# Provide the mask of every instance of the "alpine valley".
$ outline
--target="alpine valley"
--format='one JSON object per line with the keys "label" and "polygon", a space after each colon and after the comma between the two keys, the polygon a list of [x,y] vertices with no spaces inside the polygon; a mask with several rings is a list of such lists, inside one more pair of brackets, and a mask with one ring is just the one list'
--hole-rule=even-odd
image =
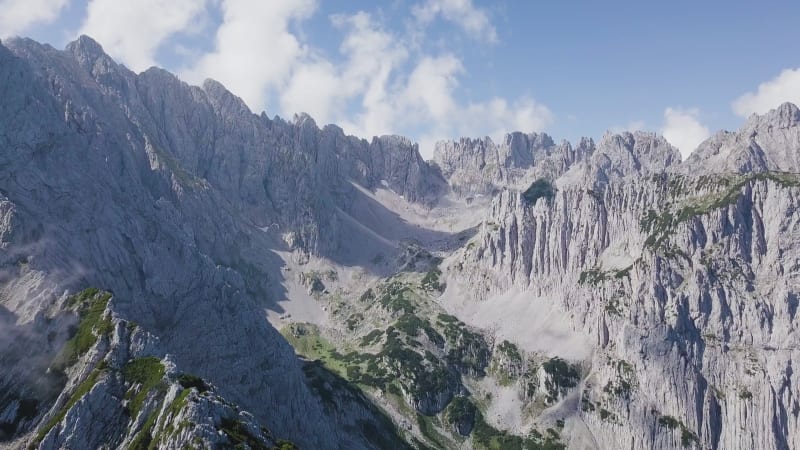
{"label": "alpine valley", "polygon": [[158,67],[136,74],[111,59],[94,40],[83,36],[62,51],[24,38],[0,44],[0,448],[496,449],[800,449],[800,314],[800,109],[788,103],[761,116],[752,116],[738,132],[717,132],[685,159],[662,137],[646,132],[607,134],[601,138],[559,143],[544,134],[510,133],[499,144],[488,138],[437,143],[433,161],[425,161],[411,140],[393,135],[360,140],[332,124],[321,128],[306,114],[287,120],[255,114],[216,81],[193,87]]}

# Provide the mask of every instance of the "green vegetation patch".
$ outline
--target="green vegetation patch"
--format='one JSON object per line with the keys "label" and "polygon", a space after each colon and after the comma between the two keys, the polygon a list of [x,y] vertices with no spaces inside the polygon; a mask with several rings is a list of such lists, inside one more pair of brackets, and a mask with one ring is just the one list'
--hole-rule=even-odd
{"label": "green vegetation patch", "polygon": [[445,423],[449,425],[455,431],[464,436],[469,435],[474,425],[477,409],[466,397],[460,396],[456,396],[445,409],[443,416]]}
{"label": "green vegetation patch", "polygon": [[[681,224],[694,218],[734,204],[742,194],[742,190],[749,182],[769,180],[784,188],[800,186],[800,175],[796,174],[780,172],[761,172],[757,173],[727,175],[711,177],[707,176],[699,177],[694,183],[696,191],[709,186],[717,187],[718,191],[699,198],[695,198],[688,201],[682,206],[672,211],[664,211],[660,213],[652,209],[640,220],[640,227],[642,231],[650,233],[645,242],[645,246],[654,249],[665,248],[664,244],[667,238],[674,233],[676,228]],[[670,191],[674,194],[675,189],[686,192],[686,180],[681,179],[680,183],[670,180]]]}
{"label": "green vegetation patch", "polygon": [[422,331],[428,338],[428,339],[438,347],[443,347],[445,343],[445,339],[434,329],[428,321],[412,314],[405,314],[398,320],[394,324],[395,329],[404,333],[412,337],[418,337]]}
{"label": "green vegetation patch", "polygon": [[[383,383],[397,382],[405,392],[409,394],[416,403],[439,397],[441,393],[451,393],[460,383],[459,376],[428,351],[422,355],[413,349],[403,340],[398,331],[390,327],[387,331],[387,338],[383,349],[378,356],[386,370],[388,378],[383,379]],[[421,413],[433,413],[434,411],[422,409]]]}
{"label": "green vegetation patch", "polygon": [[132,450],[156,450],[158,441],[153,439],[152,431],[155,426],[160,408],[160,406],[154,409],[148,416],[147,419],[140,430],[131,442],[129,449]]}
{"label": "green vegetation patch", "polygon": [[33,442],[34,447],[38,445],[50,431],[53,427],[63,420],[69,410],[93,388],[97,382],[104,369],[98,368],[91,372],[87,378],[80,384],[76,388],[64,406],[41,428]]}
{"label": "green vegetation patch", "polygon": [[753,395],[750,391],[746,389],[742,389],[739,393],[739,398],[744,400],[748,400],[752,399]]}
{"label": "green vegetation patch", "polygon": [[[175,431],[174,426],[174,418],[176,418],[180,412],[187,404],[187,399],[191,392],[191,388],[185,388],[175,397],[166,410],[164,416],[167,422],[166,429],[152,440],[156,444],[160,443],[162,434],[169,436],[173,435]],[[190,423],[190,422],[183,421],[179,426],[181,429]]]}
{"label": "green vegetation patch", "polygon": [[76,363],[79,358],[94,346],[100,336],[110,334],[113,328],[112,320],[105,317],[105,311],[112,294],[93,288],[89,288],[71,297],[67,301],[68,306],[77,310],[79,317],[79,322],[74,335],[66,342],[64,347],[52,364],[54,368],[61,370]]}
{"label": "green vegetation patch", "polygon": [[348,363],[357,354],[350,354],[348,358],[339,353],[331,342],[330,342],[322,336],[319,329],[316,325],[308,323],[297,323],[288,325],[281,330],[282,334],[292,346],[299,355],[312,360],[320,360],[330,369],[334,371],[341,376],[345,376]]}
{"label": "green vegetation patch", "polygon": [[191,374],[183,373],[178,376],[177,380],[181,385],[184,389],[195,388],[200,393],[206,392],[210,389],[209,385],[200,377]]}
{"label": "green vegetation patch", "polygon": [[476,376],[483,376],[490,359],[491,353],[484,337],[480,334],[470,331],[466,324],[449,315],[439,313],[438,317],[439,325],[442,327],[448,350],[447,357],[447,362],[455,367],[459,372]]}
{"label": "green vegetation patch", "polygon": [[[522,376],[533,377],[534,373],[529,373],[528,368],[518,347],[514,344],[504,339],[500,344],[496,346],[489,371],[496,376],[500,385],[507,386]],[[535,390],[534,386],[531,392]]]}
{"label": "green vegetation patch", "polygon": [[630,395],[634,387],[638,384],[635,373],[632,366],[626,361],[622,360],[618,360],[613,364],[616,370],[616,378],[609,381],[606,385],[603,390],[607,394],[626,398],[630,398]]}
{"label": "green vegetation patch", "polygon": [[479,410],[475,417],[475,424],[472,434],[473,444],[476,449],[497,450],[566,450],[566,445],[561,442],[560,434],[557,430],[550,428],[546,430],[546,436],[535,430],[526,437],[516,436],[503,431],[498,430],[486,423],[486,422]]}
{"label": "green vegetation patch", "polygon": [[366,335],[361,338],[360,345],[362,347],[370,346],[378,342],[384,335],[384,331],[380,329],[375,329]]}
{"label": "green vegetation patch", "polygon": [[131,386],[131,388],[125,396],[130,400],[129,406],[130,416],[136,418],[148,395],[151,391],[156,390],[163,392],[166,387],[163,381],[165,370],[163,365],[160,359],[155,357],[144,357],[132,360],[125,365],[122,372],[125,381],[135,385],[139,385],[138,392],[133,393],[135,386]]}
{"label": "green vegetation patch", "polygon": [[504,339],[497,347],[497,351],[504,355],[506,359],[514,363],[522,363],[522,356],[520,352],[518,347],[514,344]]}
{"label": "green vegetation patch", "polygon": [[576,387],[581,376],[577,367],[568,363],[561,358],[555,357],[543,363],[541,369],[550,376],[545,381],[545,387],[547,391],[546,402],[551,403],[557,401],[560,396],[566,393],[567,389]]}
{"label": "green vegetation patch", "polygon": [[632,265],[625,268],[617,270],[603,271],[598,268],[591,269],[581,272],[579,276],[579,283],[581,284],[595,286],[599,285],[608,280],[616,279],[616,280],[624,278],[630,278],[630,272],[633,266]]}
{"label": "green vegetation patch", "polygon": [[534,205],[539,198],[544,198],[549,202],[555,197],[555,190],[551,183],[545,179],[538,179],[531,184],[522,194],[522,198],[530,205]]}
{"label": "green vegetation patch", "polygon": [[417,414],[417,423],[424,438],[436,448],[442,449],[449,448],[448,439],[436,430],[436,424],[438,420],[435,416],[431,417]]}
{"label": "green vegetation patch", "polygon": [[401,312],[404,314],[414,314],[415,306],[411,301],[410,297],[413,293],[412,289],[406,284],[400,281],[395,280],[386,285],[378,301],[381,306],[393,313]]}
{"label": "green vegetation patch", "polygon": [[346,322],[347,329],[350,331],[355,331],[359,324],[363,322],[364,318],[363,314],[359,313],[354,313],[349,316]]}
{"label": "green vegetation patch", "polygon": [[440,292],[444,290],[446,286],[440,282],[440,278],[442,273],[438,267],[434,267],[428,271],[421,281],[421,285],[424,290],[431,292]]}
{"label": "green vegetation patch", "polygon": [[325,367],[320,361],[309,361],[304,363],[302,369],[313,392],[321,398],[326,409],[331,411],[350,410],[354,405],[360,410],[369,412],[365,415],[372,418],[358,421],[359,430],[368,441],[374,444],[375,448],[411,449],[398,433],[392,421],[381,410],[374,406],[359,388]]}
{"label": "green vegetation patch", "polygon": [[[244,423],[237,419],[233,418],[222,418],[221,421],[220,429],[227,437],[230,443],[233,448],[248,448],[254,450],[270,450],[263,441],[251,433]],[[291,447],[283,447],[286,448],[293,448]],[[286,444],[292,444],[287,442]]]}
{"label": "green vegetation patch", "polygon": [[671,416],[665,415],[659,417],[658,422],[659,426],[673,430],[680,429],[681,433],[681,443],[683,447],[687,447],[694,443],[699,443],[699,439],[697,435],[686,427],[683,422]]}
{"label": "green vegetation patch", "polygon": [[[153,149],[158,157],[159,162],[163,164],[172,174],[177,182],[184,188],[191,190],[208,189],[208,183],[205,179],[197,177],[183,169],[179,162],[168,153],[164,151],[158,146],[152,146]],[[266,179],[264,181],[266,184]]]}

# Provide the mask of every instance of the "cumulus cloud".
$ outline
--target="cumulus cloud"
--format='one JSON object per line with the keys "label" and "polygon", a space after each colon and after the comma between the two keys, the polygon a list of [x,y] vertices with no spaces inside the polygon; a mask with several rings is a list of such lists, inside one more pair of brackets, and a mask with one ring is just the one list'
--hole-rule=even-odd
{"label": "cumulus cloud", "polygon": [[666,140],[679,149],[684,160],[696,149],[699,144],[710,136],[709,128],[701,124],[698,118],[700,112],[696,109],[681,109],[667,108],[664,113],[664,124],[661,132]]}
{"label": "cumulus cloud", "polygon": [[743,95],[734,101],[732,105],[733,110],[738,116],[746,117],[754,113],[763,114],[785,102],[792,102],[800,106],[800,68],[795,69],[787,69],[783,71],[775,78],[759,85],[755,93],[750,92]]}
{"label": "cumulus cloud", "polygon": [[421,4],[415,5],[412,9],[412,13],[420,23],[426,24],[432,21],[438,16],[455,23],[462,28],[465,32],[469,33],[478,38],[491,42],[497,42],[498,38],[495,27],[492,25],[487,13],[482,9],[476,7],[472,4],[472,0],[429,0]]}
{"label": "cumulus cloud", "polygon": [[[426,53],[415,44],[413,30],[398,34],[367,12],[331,15],[331,23],[343,34],[337,57],[320,54],[291,28],[311,16],[316,8],[316,2],[277,1],[265,2],[254,9],[245,0],[222,0],[223,21],[216,33],[215,48],[182,74],[194,83],[208,77],[217,79],[242,98],[254,110],[270,109],[286,117],[302,112],[308,113],[320,124],[337,123],[348,133],[366,137],[384,134],[405,134],[421,139],[421,150],[426,157],[432,154],[434,141],[464,135],[501,137],[504,132],[515,130],[539,131],[552,121],[552,112],[528,96],[512,102],[498,97],[476,102],[459,102],[459,79],[467,71],[460,59],[447,51],[437,54]],[[443,2],[433,14],[444,14],[455,6],[473,8],[469,2]],[[480,20],[464,20],[473,29]],[[478,27],[485,34],[491,25],[487,23]]]}
{"label": "cumulus cloud", "polygon": [[610,127],[609,130],[613,133],[621,133],[626,131],[630,132],[647,130],[646,122],[642,120],[632,120],[623,126],[617,125]]}
{"label": "cumulus cloud", "polygon": [[[376,134],[391,132],[391,124],[387,122],[387,102],[390,102],[389,82],[408,56],[408,52],[401,40],[380,26],[368,13],[360,12],[351,16],[335,15],[331,17],[332,23],[346,34],[339,49],[343,59],[337,64],[312,54],[298,64],[293,72],[285,89],[281,89],[281,107],[283,111],[307,112],[320,122],[336,121],[341,122],[348,120],[347,107],[351,101],[358,101],[361,111],[356,118],[349,118],[354,133],[369,129]],[[352,126],[354,122],[363,122],[358,126]]]}
{"label": "cumulus cloud", "polygon": [[421,60],[411,75],[403,97],[408,102],[407,115],[431,125],[420,141],[420,150],[427,156],[431,156],[435,141],[462,136],[477,136],[488,135],[496,141],[500,140],[505,133],[517,130],[528,131],[540,131],[552,122],[554,116],[548,108],[529,97],[523,97],[513,102],[496,96],[482,102],[459,103],[457,99],[458,75],[465,71],[460,61],[454,55],[446,55],[436,58],[428,57]]}
{"label": "cumulus cloud", "polygon": [[141,71],[155,65],[154,55],[163,42],[173,34],[189,29],[191,22],[204,13],[206,9],[206,0],[142,0],[121,2],[117,0],[91,0],[88,5],[86,17],[81,28],[80,32],[91,36],[100,42],[108,53],[121,61],[133,70]]}
{"label": "cumulus cloud", "polygon": [[0,38],[4,38],[20,34],[33,25],[52,22],[56,19],[63,8],[68,2],[68,0],[0,0]]}
{"label": "cumulus cloud", "polygon": [[222,0],[222,23],[216,31],[214,50],[202,56],[193,67],[183,73],[190,81],[198,82],[206,78],[216,79],[231,89],[252,108],[259,110],[265,108],[269,99],[267,95],[269,89],[287,84],[290,75],[309,51],[288,28],[293,21],[309,17],[317,7],[314,0],[275,0],[254,2],[249,0]]}
{"label": "cumulus cloud", "polygon": [[523,97],[513,102],[496,96],[481,102],[458,102],[459,77],[466,72],[460,59],[453,54],[434,55],[423,55],[415,61],[407,77],[401,76],[403,83],[395,84],[386,81],[386,77],[380,77],[381,81],[370,94],[364,96],[364,111],[352,120],[343,117],[340,121],[345,129],[356,134],[367,136],[410,130],[418,133],[421,153],[427,157],[431,156],[436,141],[464,136],[478,136],[489,135],[498,142],[506,132],[517,130],[530,131],[540,131],[552,122],[553,115],[548,108],[529,97]]}

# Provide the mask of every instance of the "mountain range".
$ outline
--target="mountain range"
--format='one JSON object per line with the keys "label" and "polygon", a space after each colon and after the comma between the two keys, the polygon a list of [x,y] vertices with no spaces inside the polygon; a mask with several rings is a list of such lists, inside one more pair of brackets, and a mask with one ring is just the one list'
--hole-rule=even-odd
{"label": "mountain range", "polygon": [[0,448],[271,448],[680,449],[800,449],[800,386],[792,368],[800,362],[800,214],[800,110],[789,102],[761,116],[754,115],[736,132],[717,132],[683,161],[678,150],[653,132],[608,133],[600,138],[558,143],[545,134],[512,132],[500,142],[469,138],[437,143],[432,162],[423,159],[416,144],[400,135],[358,139],[332,124],[321,128],[305,113],[290,120],[255,113],[215,80],[193,87],[158,67],[136,74],[114,60],[86,35],[61,50],[23,38],[0,43]]}

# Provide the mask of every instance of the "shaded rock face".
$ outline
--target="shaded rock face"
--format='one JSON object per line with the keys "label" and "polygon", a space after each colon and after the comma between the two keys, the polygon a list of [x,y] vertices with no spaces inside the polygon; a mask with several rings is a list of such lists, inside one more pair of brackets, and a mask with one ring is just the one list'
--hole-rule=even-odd
{"label": "shaded rock face", "polygon": [[[298,117],[292,122],[252,115],[240,100],[213,81],[193,88],[158,68],[137,75],[112,61],[95,42],[84,36],[61,52],[29,40],[13,40],[0,47],[0,238],[0,299],[9,323],[28,323],[52,309],[64,290],[90,285],[103,286],[115,292],[119,314],[161,338],[163,348],[179,366],[218,385],[226,398],[246,408],[277,434],[312,449],[365,445],[336,429],[307,387],[291,347],[262,318],[268,289],[276,285],[280,262],[273,252],[290,243],[296,250],[335,257],[340,241],[337,211],[347,211],[349,199],[358,192],[351,183],[370,188],[383,184],[412,202],[431,203],[445,186],[439,174],[420,158],[416,146],[404,138],[385,136],[369,142],[344,135],[337,127],[318,128],[309,117]],[[285,236],[283,241],[258,228],[274,225]]]}
{"label": "shaded rock face", "polygon": [[471,246],[452,259],[454,282],[469,285],[480,301],[515,287],[558,303],[571,317],[575,329],[584,330],[596,344],[590,363],[594,371],[584,381],[584,407],[580,414],[600,448],[678,448],[698,445],[705,448],[797,448],[800,444],[800,395],[794,369],[800,360],[798,305],[797,240],[800,227],[797,211],[800,186],[797,163],[800,147],[797,107],[786,105],[764,116],[752,118],[739,133],[719,134],[703,144],[684,164],[662,139],[637,133],[603,138],[588,163],[573,168],[580,176],[555,181],[560,186],[552,202],[525,203],[518,191],[504,190],[494,199],[490,214]]}

